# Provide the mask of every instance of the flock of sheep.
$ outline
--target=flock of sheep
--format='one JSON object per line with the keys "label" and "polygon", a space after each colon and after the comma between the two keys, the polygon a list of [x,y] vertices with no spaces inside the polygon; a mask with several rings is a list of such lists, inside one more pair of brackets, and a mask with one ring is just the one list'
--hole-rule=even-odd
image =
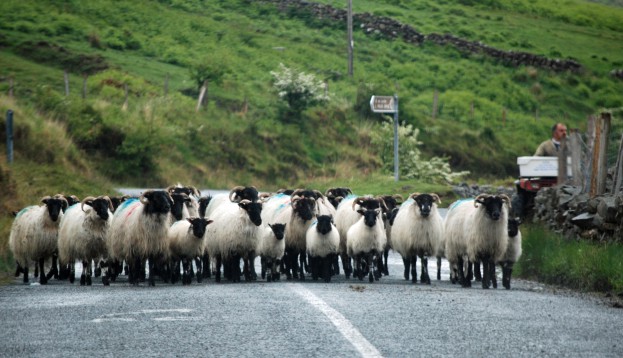
{"label": "flock of sheep", "polygon": [[[132,286],[144,281],[153,286],[157,275],[165,282],[190,284],[193,277],[199,282],[214,275],[215,282],[221,282],[221,268],[224,278],[233,282],[257,280],[254,261],[258,255],[261,261],[261,278],[270,281],[280,280],[282,273],[289,279],[305,280],[306,275],[329,282],[332,276],[340,274],[339,262],[346,278],[355,277],[373,282],[388,274],[387,256],[390,248],[399,253],[404,261],[404,279],[417,283],[417,259],[420,259],[420,283],[429,284],[428,257],[437,258],[437,279],[440,280],[441,257],[445,257],[450,265],[450,281],[469,288],[473,279],[482,281],[482,288],[497,287],[495,265],[501,265],[504,287],[509,289],[513,265],[521,256],[521,234],[518,228],[519,221],[509,217],[510,201],[507,196],[482,194],[473,199],[464,199],[451,204],[444,220],[438,211],[439,196],[433,193],[413,193],[404,201],[399,195],[357,196],[348,188],[330,188],[324,193],[311,189],[281,190],[276,193],[261,193],[254,187],[235,186],[228,194],[203,197],[196,188],[178,184],[163,190],[147,190],[137,198],[88,197],[80,201],[74,196],[55,195],[43,198],[40,205],[28,206],[16,214],[8,243],[17,263],[16,276],[23,274],[23,282],[28,284],[30,263],[35,262],[34,275],[42,285],[52,278],[75,280],[74,268],[76,259],[83,264],[80,285],[92,285],[92,275],[101,276],[103,284],[108,285],[124,273]],[[51,259],[51,268],[47,274],[43,266]]]}

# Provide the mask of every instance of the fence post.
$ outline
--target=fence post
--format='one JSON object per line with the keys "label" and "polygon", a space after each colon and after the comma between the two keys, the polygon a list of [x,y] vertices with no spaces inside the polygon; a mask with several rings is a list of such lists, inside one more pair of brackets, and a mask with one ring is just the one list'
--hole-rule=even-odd
{"label": "fence post", "polygon": [[9,165],[13,162],[13,111],[9,109],[7,112],[6,119],[6,127],[7,159]]}
{"label": "fence post", "polygon": [[577,129],[570,129],[570,134],[569,132],[567,143],[569,147],[571,155],[571,164],[572,168],[571,172],[572,176],[571,185],[576,186],[583,187],[583,177],[581,169],[582,157],[581,143],[580,139],[580,135]]}
{"label": "fence post", "polygon": [[65,69],[64,74],[64,81],[65,95],[66,97],[69,96],[70,89],[69,86],[69,76],[67,71]]}
{"label": "fence post", "polygon": [[607,157],[608,137],[610,129],[611,117],[610,113],[602,112],[600,118],[595,120],[595,139],[593,147],[591,178],[590,197],[594,197],[603,194],[606,189],[607,167]]}
{"label": "fence post", "polygon": [[207,79],[202,86],[200,92],[197,105],[196,108],[196,112],[198,112],[199,111],[203,101],[203,99],[207,89]]}
{"label": "fence post", "polygon": [[128,107],[128,103],[129,93],[128,84],[126,83],[124,83],[124,88],[125,98],[124,102],[122,106],[122,110],[125,111],[126,111]]}
{"label": "fence post", "polygon": [[558,153],[558,172],[557,185],[562,185],[566,183],[567,179],[567,159],[569,151],[568,148],[568,143],[567,138],[562,138],[560,142],[560,149]]}

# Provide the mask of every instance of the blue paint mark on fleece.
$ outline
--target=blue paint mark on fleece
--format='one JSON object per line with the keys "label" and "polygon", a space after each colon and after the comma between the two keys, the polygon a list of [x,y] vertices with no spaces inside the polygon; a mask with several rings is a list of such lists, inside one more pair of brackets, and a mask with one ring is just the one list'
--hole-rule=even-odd
{"label": "blue paint mark on fleece", "polygon": [[461,199],[456,201],[450,205],[448,209],[449,211],[453,209],[459,205],[460,204],[464,202],[472,201],[473,203],[474,199],[472,198],[468,198],[464,199]]}
{"label": "blue paint mark on fleece", "polygon": [[26,207],[21,210],[16,214],[16,218],[20,216],[30,210],[37,207],[38,206],[31,205],[33,206],[30,206]]}
{"label": "blue paint mark on fleece", "polygon": [[137,202],[139,200],[136,198],[130,198],[125,201],[117,208],[116,212],[120,212],[127,209],[130,206]]}

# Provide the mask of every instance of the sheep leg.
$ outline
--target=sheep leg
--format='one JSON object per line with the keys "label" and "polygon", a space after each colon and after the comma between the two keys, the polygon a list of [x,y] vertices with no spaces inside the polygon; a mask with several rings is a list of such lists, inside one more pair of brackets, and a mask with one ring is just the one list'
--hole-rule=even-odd
{"label": "sheep leg", "polygon": [[430,286],[431,282],[428,272],[428,258],[424,256],[420,258],[421,266],[421,275],[420,279],[421,283],[429,284]]}
{"label": "sheep leg", "polygon": [[306,264],[306,256],[305,252],[300,252],[299,254],[298,252],[299,262],[299,272],[300,276],[299,279],[300,281],[304,281],[305,279],[305,275],[304,271]]}
{"label": "sheep leg", "polygon": [[404,269],[404,279],[408,281],[410,277],[410,268],[411,262],[409,257],[407,256],[406,256],[401,259],[403,259]]}
{"label": "sheep leg", "polygon": [[476,260],[473,264],[473,269],[475,281],[481,281],[482,279],[480,265],[481,267],[481,262],[478,260]]}
{"label": "sheep leg", "polygon": [[211,278],[211,274],[210,261],[209,255],[206,253],[204,253],[201,259],[202,260],[202,264],[203,270],[202,272],[203,278]]}
{"label": "sheep leg", "polygon": [[[87,263],[86,268],[87,273],[86,278],[86,285],[91,286],[92,284],[92,260],[87,260],[86,263]],[[83,265],[84,267],[84,262]]]}
{"label": "sheep leg", "polygon": [[[471,287],[471,281],[467,279],[465,271],[465,260],[463,257],[459,257],[458,262],[458,278],[460,283],[462,287]],[[471,266],[467,264],[468,268],[468,273],[471,269]]]}
{"label": "sheep leg", "polygon": [[256,281],[257,279],[257,275],[254,262],[255,262],[256,255],[255,251],[252,251],[248,253],[248,257],[247,260],[249,261],[249,265],[251,278],[252,281]]}
{"label": "sheep leg", "polygon": [[15,277],[19,277],[20,275],[23,271],[24,270],[20,267],[19,263],[16,262],[16,270],[14,276]]}
{"label": "sheep leg", "polygon": [[488,289],[490,288],[491,278],[491,271],[489,265],[490,265],[490,261],[488,258],[484,258],[486,259],[481,260],[483,267],[483,271],[482,288],[484,289]]}
{"label": "sheep leg", "polygon": [[96,277],[100,277],[102,273],[101,267],[100,265],[100,261],[98,260],[94,260],[95,262],[94,276]]}
{"label": "sheep leg", "polygon": [[149,274],[148,285],[151,286],[155,286],[155,278],[156,260],[154,255],[150,255],[148,259],[148,266]]}
{"label": "sheep leg", "polygon": [[191,269],[191,264],[189,259],[187,258],[183,258],[182,261],[182,267],[183,271],[182,278],[182,284],[185,285],[190,285],[191,281],[192,281],[192,277],[190,273]]}
{"label": "sheep leg", "polygon": [[323,267],[324,269],[323,274],[323,278],[326,283],[328,283],[331,281],[332,273],[332,266],[333,268],[335,261],[336,263],[337,256],[334,254],[329,254],[328,256],[323,259],[324,263]]}
{"label": "sheep leg", "polygon": [[373,253],[369,252],[370,253],[366,253],[364,259],[368,274],[368,278],[370,283],[374,282],[374,269],[373,264],[374,266],[373,257]]}
{"label": "sheep leg", "polygon": [[373,270],[375,280],[377,281],[382,277],[383,273],[383,252],[374,252],[374,254],[372,258]]}
{"label": "sheep leg", "polygon": [[416,255],[412,255],[410,258],[411,270],[411,279],[412,283],[416,283],[417,281],[417,257]]}
{"label": "sheep leg", "polygon": [[48,280],[52,278],[53,276],[55,279],[59,279],[59,275],[57,266],[58,258],[58,254],[56,253],[55,252],[52,256],[52,262],[50,270],[47,275],[46,278]]}
{"label": "sheep leg", "polygon": [[22,271],[24,275],[23,278],[23,282],[24,284],[28,284],[29,282],[28,274],[29,268],[27,263],[23,268]]}
{"label": "sheep leg", "polygon": [[39,278],[39,268],[38,263],[34,265],[34,277],[35,279]]}
{"label": "sheep leg", "polygon": [[436,259],[437,265],[437,279],[438,281],[441,280],[441,265],[442,267],[441,257],[437,257]]}
{"label": "sheep leg", "polygon": [[44,258],[40,258],[39,261],[39,271],[40,277],[39,275],[40,280],[40,284],[45,285],[43,284],[47,284],[48,279],[45,274],[44,269]]}
{"label": "sheep leg", "polygon": [[312,280],[317,281],[319,277],[319,270],[325,262],[322,262],[322,258],[315,256],[311,256],[309,257],[309,261],[311,272]]}
{"label": "sheep leg", "polygon": [[345,253],[341,253],[340,256],[342,262],[342,266],[346,279],[349,279],[352,273],[352,268],[350,264],[350,260],[349,256]]}
{"label": "sheep leg", "polygon": [[87,264],[86,260],[83,260],[81,261],[82,265],[82,271],[80,279],[80,286],[84,286],[86,283],[86,278]]}
{"label": "sheep leg", "polygon": [[194,259],[195,265],[197,269],[197,276],[196,274],[197,283],[201,283],[203,278],[203,272],[204,268],[202,266],[202,262],[200,257],[195,257]]}
{"label": "sheep leg", "polygon": [[388,247],[387,246],[384,250],[383,255],[384,260],[380,261],[382,262],[382,266],[383,274],[387,276],[388,274],[389,276],[388,267],[388,256],[390,248]]}
{"label": "sheep leg", "polygon": [[495,263],[496,262],[492,259],[491,259],[489,264],[490,272],[490,276],[493,288],[496,289],[497,287],[496,267]]}
{"label": "sheep leg", "polygon": [[75,260],[73,259],[70,260],[69,269],[69,280],[72,285],[75,281]]}
{"label": "sheep leg", "polygon": [[340,273],[339,264],[339,260],[337,255],[333,255],[333,254],[331,255],[332,259],[332,275],[339,275]]}

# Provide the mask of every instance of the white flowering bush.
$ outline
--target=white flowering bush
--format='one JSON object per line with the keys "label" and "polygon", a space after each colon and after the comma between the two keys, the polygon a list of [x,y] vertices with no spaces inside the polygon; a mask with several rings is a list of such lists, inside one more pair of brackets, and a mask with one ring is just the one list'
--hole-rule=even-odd
{"label": "white flowering bush", "polygon": [[[419,134],[419,129],[415,128],[410,124],[406,125],[404,123],[398,126],[399,156],[399,173],[401,178],[406,179],[414,179],[426,182],[435,183],[445,182],[446,183],[452,183],[456,180],[468,174],[469,171],[453,172],[448,162],[448,158],[442,157],[423,158],[418,146],[422,144],[417,138]],[[373,134],[372,139],[372,144],[376,146],[379,151],[383,165],[383,170],[393,173],[394,169],[394,157],[393,148],[394,137],[393,118],[385,116],[381,126],[381,130]]]}
{"label": "white flowering bush", "polygon": [[279,70],[270,72],[274,79],[274,86],[278,93],[278,96],[286,102],[290,110],[298,114],[308,107],[328,101],[328,95],[325,95],[325,87],[322,81],[316,79],[313,74],[307,74],[303,72],[297,72],[287,67],[282,63],[280,63]]}

